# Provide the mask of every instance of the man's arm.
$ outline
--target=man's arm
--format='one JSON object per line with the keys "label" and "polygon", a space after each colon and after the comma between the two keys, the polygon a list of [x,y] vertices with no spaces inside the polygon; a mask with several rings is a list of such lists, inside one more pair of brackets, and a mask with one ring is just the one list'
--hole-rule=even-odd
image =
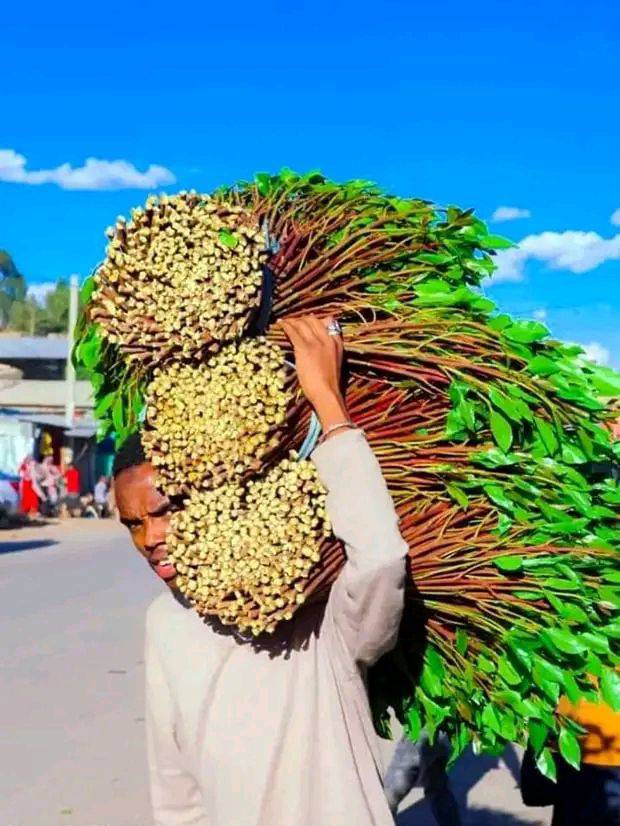
{"label": "man's arm", "polygon": [[305,316],[279,322],[293,345],[298,379],[304,393],[319,418],[326,439],[311,455],[327,492],[327,508],[334,532],[345,544],[347,562],[331,592],[328,609],[354,660],[361,665],[370,665],[395,644],[404,602],[405,562],[407,547],[398,530],[398,518],[378,463],[362,432],[351,427],[341,386],[341,371],[344,349],[342,336],[332,329],[334,320]]}
{"label": "man's arm", "polygon": [[395,644],[403,609],[406,556],[408,547],[399,532],[397,515],[377,460],[360,430],[350,430],[333,436],[315,450],[312,457],[322,482],[327,490],[327,510],[335,535],[345,543],[347,561],[330,594],[328,609],[352,657],[357,663],[370,666]]}
{"label": "man's arm", "polygon": [[155,826],[208,826],[202,803],[200,791],[193,777],[185,768],[175,735],[174,725],[173,704],[164,670],[154,642],[147,617],[147,627],[145,653],[146,677],[146,726],[150,789]]}

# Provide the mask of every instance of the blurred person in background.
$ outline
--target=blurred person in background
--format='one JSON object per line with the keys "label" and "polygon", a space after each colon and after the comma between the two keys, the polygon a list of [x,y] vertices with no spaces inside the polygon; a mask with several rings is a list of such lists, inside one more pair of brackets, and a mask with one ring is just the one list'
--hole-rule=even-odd
{"label": "blurred person in background", "polygon": [[94,501],[97,512],[100,518],[104,518],[109,516],[109,502],[108,504],[109,487],[108,480],[106,476],[103,475],[99,477],[94,489]]}
{"label": "blurred person in background", "polygon": [[62,478],[60,471],[54,464],[53,457],[49,455],[44,458],[40,466],[40,486],[44,495],[43,509],[46,516],[55,516],[56,514],[60,496],[59,487]]}
{"label": "blurred person in background", "polygon": [[39,472],[37,463],[32,455],[28,455],[23,460],[18,470],[18,474],[20,478],[19,497],[20,495],[20,510],[22,513],[30,516],[38,514],[41,500],[42,502],[44,495],[39,484]]}
{"label": "blurred person in background", "polygon": [[461,826],[458,805],[449,784],[447,766],[451,749],[448,738],[438,731],[432,744],[426,731],[422,731],[419,739],[415,742],[404,735],[398,743],[384,779],[385,791],[393,816],[396,817],[399,804],[414,787],[421,786],[424,791],[424,796],[428,803],[438,826]]}
{"label": "blurred person in background", "polygon": [[64,476],[65,490],[64,503],[71,516],[76,516],[81,512],[80,491],[80,476],[79,471],[73,463],[69,463],[65,471]]}
{"label": "blurred person in background", "polygon": [[557,760],[557,784],[547,779],[537,769],[534,756],[530,750],[526,751],[523,761],[521,775],[521,792],[524,803],[529,806],[553,806],[552,826],[618,826],[620,822],[620,712],[615,712],[605,703],[580,700],[575,706],[563,697],[559,705],[559,711],[580,725],[586,731],[581,739],[582,763],[579,769],[572,768],[562,759]]}

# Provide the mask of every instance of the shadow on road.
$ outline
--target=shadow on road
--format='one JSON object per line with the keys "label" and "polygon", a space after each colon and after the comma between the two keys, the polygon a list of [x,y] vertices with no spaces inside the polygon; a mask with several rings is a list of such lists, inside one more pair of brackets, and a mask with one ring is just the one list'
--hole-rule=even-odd
{"label": "shadow on road", "polygon": [[11,542],[0,542],[0,555],[42,548],[58,544],[57,540],[47,539],[41,539],[39,540],[30,540]]}
{"label": "shadow on road", "polygon": [[[520,762],[517,754],[510,745],[500,758],[484,756],[476,757],[470,749],[463,754],[450,774],[450,783],[458,803],[464,826],[531,826],[532,819],[524,820],[518,816],[487,807],[467,806],[467,799],[469,791],[474,788],[486,773],[498,767],[501,760],[511,774],[516,786],[519,786]],[[437,826],[426,801],[421,800],[402,812],[397,819],[398,826]]]}

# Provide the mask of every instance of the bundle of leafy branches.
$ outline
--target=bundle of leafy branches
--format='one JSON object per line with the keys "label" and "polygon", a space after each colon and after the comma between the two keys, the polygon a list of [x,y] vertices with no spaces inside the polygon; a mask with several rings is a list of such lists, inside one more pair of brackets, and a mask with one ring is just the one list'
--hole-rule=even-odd
{"label": "bundle of leafy branches", "polygon": [[[581,348],[554,341],[539,322],[512,320],[483,295],[478,285],[494,271],[493,254],[511,243],[490,233],[472,211],[390,196],[364,181],[336,184],[315,173],[300,176],[287,169],[204,196],[190,194],[154,201],[112,230],[109,258],[83,288],[88,307],[78,331],[75,359],[91,371],[102,434],[113,432],[119,442],[142,425],[152,382],[176,361],[199,365],[251,335],[258,316],[264,321],[265,344],[280,348],[285,362],[291,359],[290,346],[273,322],[286,314],[334,314],[344,323],[347,360],[347,400],[352,418],[365,432],[386,476],[410,548],[407,600],[399,644],[370,675],[376,726],[385,733],[391,707],[414,739],[423,726],[432,736],[439,728],[451,738],[454,759],[472,740],[477,751],[499,753],[508,741],[531,744],[543,773],[554,777],[556,751],[574,765],[581,759],[577,726],[557,711],[558,697],[601,699],[620,709],[620,574],[618,556],[620,487],[612,471],[620,453],[610,439],[608,399],[618,395],[620,375],[586,360]],[[310,414],[282,378],[277,393],[285,393],[257,466],[240,461],[240,473],[265,477],[303,441]],[[334,537],[322,537],[320,558],[307,576],[322,587],[332,582],[344,560]],[[207,329],[188,308],[174,315],[186,301],[215,302]],[[149,441],[177,462],[178,474],[191,459],[161,436]],[[209,280],[222,262],[231,279],[217,292]],[[203,496],[209,496],[214,464],[204,464]],[[195,246],[194,226],[206,246],[204,262]],[[166,314],[154,306],[166,291]],[[220,216],[216,224],[203,225],[206,214]],[[166,255],[174,262],[174,276],[167,274]],[[145,430],[155,425],[147,412]]]}

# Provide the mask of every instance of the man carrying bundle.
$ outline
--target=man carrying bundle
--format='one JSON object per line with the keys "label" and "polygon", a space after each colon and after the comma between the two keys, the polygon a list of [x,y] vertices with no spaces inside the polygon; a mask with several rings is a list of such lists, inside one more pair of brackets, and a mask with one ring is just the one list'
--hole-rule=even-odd
{"label": "man carrying bundle", "polygon": [[121,521],[130,529],[134,544],[172,591],[157,598],[148,610],[146,649],[147,728],[152,804],[157,825],[201,824],[212,826],[332,826],[393,823],[382,786],[380,764],[365,685],[366,670],[395,644],[402,612],[407,547],[398,530],[398,519],[378,464],[362,433],[348,417],[340,386],[343,346],[338,323],[307,317],[281,322],[293,346],[299,383],[321,422],[324,437],[312,458],[327,492],[327,510],[335,534],[344,542],[348,558],[325,603],[308,604],[268,637],[248,638],[214,620],[201,618],[175,589],[175,570],[166,548],[167,529],[173,502],[156,489],[153,468],[144,455],[138,436],[130,438],[116,455],[115,490]]}

